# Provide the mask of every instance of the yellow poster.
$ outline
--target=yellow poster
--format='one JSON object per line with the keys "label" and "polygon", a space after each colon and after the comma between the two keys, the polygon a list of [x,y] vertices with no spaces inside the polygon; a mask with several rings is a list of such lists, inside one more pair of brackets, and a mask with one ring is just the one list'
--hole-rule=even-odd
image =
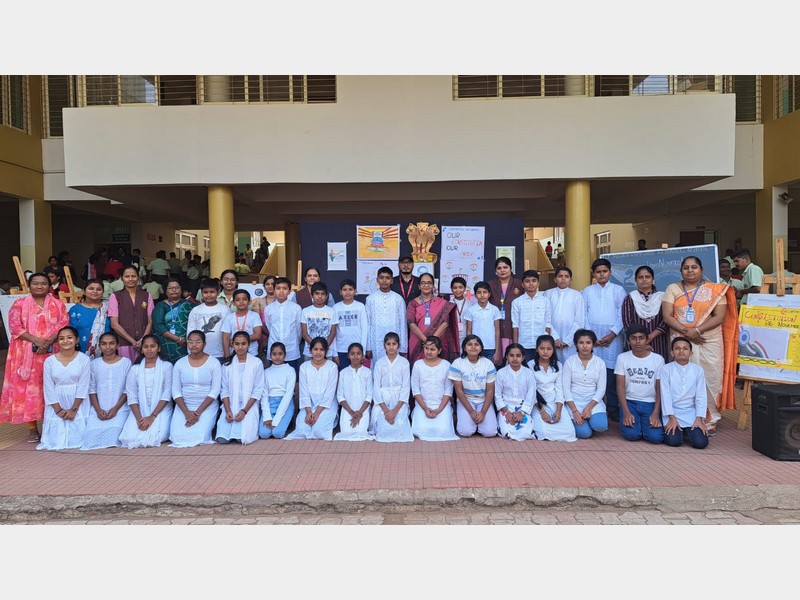
{"label": "yellow poster", "polygon": [[785,307],[772,307],[743,305],[740,310],[739,321],[738,364],[749,365],[770,369],[800,371],[800,309]]}
{"label": "yellow poster", "polygon": [[399,230],[399,224],[394,226],[357,226],[357,260],[386,259],[390,259],[395,260],[399,259],[399,249],[400,245]]}

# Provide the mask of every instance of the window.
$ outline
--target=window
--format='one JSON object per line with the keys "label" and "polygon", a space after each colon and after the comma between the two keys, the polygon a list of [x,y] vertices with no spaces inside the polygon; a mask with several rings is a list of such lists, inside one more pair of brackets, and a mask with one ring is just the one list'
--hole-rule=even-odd
{"label": "window", "polygon": [[595,258],[600,258],[602,254],[606,254],[611,252],[611,231],[601,232],[602,233],[595,234],[595,242],[596,254]]}
{"label": "window", "polygon": [[248,75],[210,76],[202,76],[203,90],[203,102],[262,103],[336,103],[336,77],[332,75]]}
{"label": "window", "polygon": [[29,105],[28,76],[12,75],[0,76],[0,124],[17,129],[29,134]]}
{"label": "window", "polygon": [[[454,98],[458,99],[479,98],[530,98],[556,96],[564,96],[567,92],[567,76],[559,75],[459,75],[454,78]],[[578,76],[580,83],[577,90],[579,94],[583,94],[583,76]]]}
{"label": "window", "polygon": [[782,75],[775,77],[775,87],[776,115],[778,118],[783,117],[799,109],[800,109],[800,76],[796,75]]}
{"label": "window", "polygon": [[760,123],[762,115],[761,112],[761,76],[753,75],[737,75],[724,77],[724,93],[734,93],[736,98],[736,122],[753,123]]}

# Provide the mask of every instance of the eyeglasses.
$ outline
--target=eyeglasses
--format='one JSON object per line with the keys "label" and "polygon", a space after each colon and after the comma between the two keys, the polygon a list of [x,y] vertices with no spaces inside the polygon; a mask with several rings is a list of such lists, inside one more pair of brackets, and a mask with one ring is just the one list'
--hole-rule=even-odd
{"label": "eyeglasses", "polygon": [[181,290],[181,287],[179,286],[169,286],[165,289],[170,290]]}
{"label": "eyeglasses", "polygon": [[192,340],[187,340],[187,344],[192,345],[196,345],[206,343],[201,339],[190,339]]}
{"label": "eyeglasses", "polygon": [[423,281],[419,282],[420,287],[421,286],[433,286],[434,284],[433,282],[427,281]]}

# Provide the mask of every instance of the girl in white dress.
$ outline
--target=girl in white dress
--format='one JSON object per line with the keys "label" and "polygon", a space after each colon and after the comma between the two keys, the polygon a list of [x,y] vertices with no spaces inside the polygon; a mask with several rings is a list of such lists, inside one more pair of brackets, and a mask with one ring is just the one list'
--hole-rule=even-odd
{"label": "girl in white dress", "polygon": [[562,385],[562,370],[559,368],[554,339],[551,335],[542,335],[537,338],[532,369],[536,380],[537,398],[537,404],[532,414],[534,435],[540,440],[566,441],[571,442],[576,441],[575,431],[570,420],[563,415],[564,400]]}
{"label": "girl in white dress", "polygon": [[293,418],[295,409],[294,402],[294,394],[297,382],[297,374],[293,367],[285,362],[286,352],[285,345],[281,342],[273,342],[270,351],[270,366],[264,370],[264,388],[260,402],[261,416],[259,427],[259,437],[265,439],[272,437],[279,439],[284,438]]}
{"label": "girl in white dress", "polygon": [[198,329],[187,334],[186,341],[189,354],[176,362],[173,369],[172,386],[172,396],[177,410],[173,411],[169,437],[172,447],[193,447],[198,445],[214,443],[212,433],[219,410],[219,396],[221,388],[222,368],[218,360],[205,353],[205,334]]}
{"label": "girl in white dress", "polygon": [[173,409],[171,390],[173,364],[159,358],[160,344],[158,336],[149,333],[142,340],[142,353],[131,368],[128,374],[126,386],[127,401],[131,411],[120,435],[120,445],[129,449],[141,447],[156,447],[168,439]]}
{"label": "girl in white dress", "polygon": [[119,437],[130,412],[125,391],[127,376],[131,367],[130,360],[117,354],[118,336],[113,332],[105,332],[99,338],[98,346],[100,357],[91,361],[91,379],[89,391],[90,409],[88,415],[82,450],[97,449],[120,446]]}
{"label": "girl in white dress", "polygon": [[264,372],[263,365],[259,359],[248,352],[251,340],[247,331],[237,331],[232,337],[233,356],[226,360],[222,370],[221,391],[223,410],[217,422],[216,442],[226,444],[233,440],[239,440],[243,446],[258,440],[259,418],[259,408],[258,403],[262,396],[264,387]]}
{"label": "girl in white dress", "polygon": [[414,362],[411,378],[411,387],[415,400],[415,405],[412,415],[412,423],[411,430],[413,435],[424,441],[449,441],[459,439],[455,434],[452,403],[453,393],[453,384],[449,377],[450,363],[440,357],[442,346],[440,338],[436,336],[428,336],[423,345],[423,359]]}
{"label": "girl in white dress", "polygon": [[605,362],[593,354],[593,349],[597,339],[596,335],[592,330],[580,329],[574,335],[574,344],[578,352],[567,360],[563,368],[563,395],[572,420],[576,436],[581,439],[591,438],[593,431],[602,432],[608,430],[608,422],[605,405],[603,398],[606,392],[607,371]]}
{"label": "girl in white dress", "polygon": [[333,431],[338,421],[338,406],[336,400],[336,391],[338,379],[338,367],[325,357],[329,347],[326,338],[316,337],[310,342],[311,360],[303,362],[300,367],[299,380],[299,400],[300,410],[297,417],[294,431],[284,439],[314,439],[332,441]]}
{"label": "girl in white dress", "polygon": [[536,400],[536,380],[534,374],[524,363],[524,347],[517,343],[511,343],[507,348],[505,354],[506,366],[498,371],[495,382],[495,402],[498,412],[497,420],[501,436],[518,441],[534,439],[532,414]]}
{"label": "girl in white dress", "polygon": [[410,366],[407,359],[399,355],[400,337],[397,333],[390,332],[384,335],[384,355],[376,362],[373,371],[373,391],[375,408],[372,412],[371,428],[375,435],[376,442],[413,442],[414,438],[410,428],[408,399],[410,394]]}
{"label": "girl in white dress", "polygon": [[79,448],[83,445],[85,427],[89,404],[88,397],[91,374],[89,357],[78,350],[78,333],[75,328],[68,326],[60,329],[56,337],[61,350],[44,360],[43,375],[43,383],[45,406],[41,438],[36,450],[55,450],[71,448]]}
{"label": "girl in white dress", "polygon": [[372,401],[372,374],[370,370],[363,366],[364,356],[363,346],[357,342],[349,344],[347,356],[350,365],[340,371],[337,393],[337,398],[341,408],[340,421],[340,432],[334,437],[334,441],[353,441],[374,440],[374,435],[370,434],[368,430],[370,421],[370,408]]}
{"label": "girl in white dress", "polygon": [[463,338],[461,358],[454,360],[450,368],[449,378],[453,381],[454,390],[457,400],[457,421],[456,426],[457,434],[462,437],[470,437],[477,432],[484,437],[495,437],[498,431],[496,412],[493,408],[496,371],[493,363],[482,355],[483,345],[481,338],[472,333]]}

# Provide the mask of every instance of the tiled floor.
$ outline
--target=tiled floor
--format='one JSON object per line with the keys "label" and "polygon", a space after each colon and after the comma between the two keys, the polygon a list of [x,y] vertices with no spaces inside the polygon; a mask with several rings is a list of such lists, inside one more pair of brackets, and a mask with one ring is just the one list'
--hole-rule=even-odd
{"label": "tiled floor", "polygon": [[675,448],[638,442],[624,442],[616,430],[572,443],[544,442],[514,442],[502,439],[464,439],[452,442],[431,443],[418,441],[403,444],[262,440],[250,445],[214,445],[185,449],[168,447],[128,450],[118,448],[94,451],[37,451],[25,440],[26,426],[0,425],[0,496],[163,493],[168,494],[244,494],[274,492],[301,492],[338,490],[557,487],[666,487],[719,485],[800,484],[800,463],[773,461],[751,449],[751,430],[736,431],[737,411],[727,412],[708,449]]}

